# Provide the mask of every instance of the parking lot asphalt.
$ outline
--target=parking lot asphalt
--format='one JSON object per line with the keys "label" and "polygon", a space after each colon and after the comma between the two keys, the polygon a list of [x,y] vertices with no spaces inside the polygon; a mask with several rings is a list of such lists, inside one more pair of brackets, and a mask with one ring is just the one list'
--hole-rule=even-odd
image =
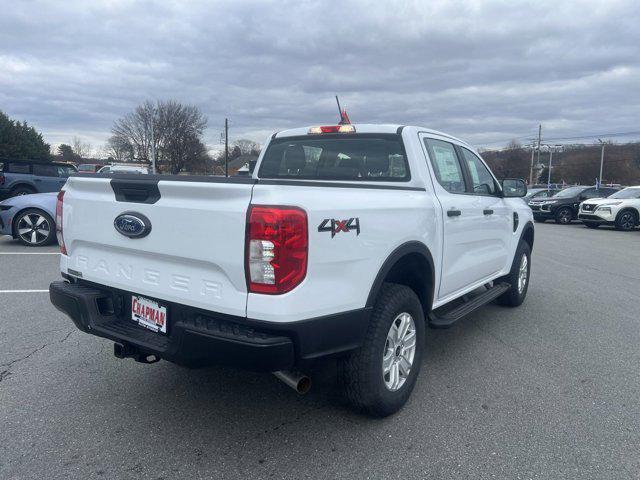
{"label": "parking lot asphalt", "polygon": [[[273,377],[222,368],[188,370],[165,362],[143,365],[113,357],[111,343],[77,331],[69,319],[52,307],[44,290],[58,276],[56,246],[38,250],[23,248],[9,239],[0,239],[0,479],[115,478],[132,479],[215,478],[464,478],[553,479],[582,478],[623,479],[640,478],[640,248],[640,231],[589,230],[581,225],[537,224],[530,289],[525,304],[516,310],[489,304],[448,330],[430,330],[420,378],[408,405],[394,417],[376,421],[353,413],[343,404],[335,386],[334,365],[314,371],[314,386],[310,394],[300,397]],[[25,255],[38,252],[54,255]]]}

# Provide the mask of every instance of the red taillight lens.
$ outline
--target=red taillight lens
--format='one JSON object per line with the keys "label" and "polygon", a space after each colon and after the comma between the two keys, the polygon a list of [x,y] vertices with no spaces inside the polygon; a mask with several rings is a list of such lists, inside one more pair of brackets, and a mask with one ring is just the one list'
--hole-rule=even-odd
{"label": "red taillight lens", "polygon": [[296,287],[304,278],[306,274],[308,251],[308,230],[306,213],[301,209],[294,207],[262,206],[251,206],[246,235],[246,274],[249,291],[253,293],[276,294],[281,294],[289,291]]}
{"label": "red taillight lens", "polygon": [[56,216],[55,220],[56,226],[56,235],[60,250],[63,255],[67,255],[66,247],[64,242],[63,231],[63,200],[65,191],[60,191],[57,196],[56,211]]}
{"label": "red taillight lens", "polygon": [[5,183],[5,177],[1,172],[0,174],[0,185],[4,185]]}

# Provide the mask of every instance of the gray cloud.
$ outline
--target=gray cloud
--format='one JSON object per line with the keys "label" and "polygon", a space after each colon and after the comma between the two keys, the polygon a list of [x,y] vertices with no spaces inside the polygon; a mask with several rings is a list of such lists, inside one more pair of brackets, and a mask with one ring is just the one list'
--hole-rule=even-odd
{"label": "gray cloud", "polygon": [[541,121],[549,137],[639,130],[640,106],[640,11],[636,1],[510,2],[487,1],[313,2],[306,1],[136,2],[121,0],[91,1],[26,1],[7,4],[0,19],[0,108],[15,118],[25,119],[43,131],[48,141],[59,144],[77,134],[98,145],[107,139],[112,122],[146,99],[175,99],[199,106],[209,117],[208,143],[215,145],[225,115],[231,119],[232,134],[262,141],[269,132],[292,126],[332,122],[337,118],[333,95],[339,93],[353,121],[417,124],[447,131],[479,145],[532,135]]}

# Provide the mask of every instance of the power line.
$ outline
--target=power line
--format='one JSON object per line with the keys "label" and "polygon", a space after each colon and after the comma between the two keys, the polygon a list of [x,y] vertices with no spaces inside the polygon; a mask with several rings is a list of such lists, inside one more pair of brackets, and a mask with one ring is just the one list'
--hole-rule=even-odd
{"label": "power line", "polygon": [[[573,140],[586,139],[608,137],[616,137],[634,135],[640,135],[640,131],[634,131],[630,132],[624,132],[604,133],[588,135],[577,136],[559,137],[545,138],[546,141],[567,140]],[[506,143],[514,140],[533,139],[537,137],[537,133],[524,136],[516,137],[512,137],[508,139],[499,140],[490,142],[484,142],[477,145],[481,146],[502,143]]]}

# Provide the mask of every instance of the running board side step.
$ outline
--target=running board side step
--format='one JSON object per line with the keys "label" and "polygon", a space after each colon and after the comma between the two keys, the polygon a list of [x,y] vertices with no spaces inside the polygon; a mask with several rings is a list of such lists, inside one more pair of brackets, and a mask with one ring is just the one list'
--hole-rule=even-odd
{"label": "running board side step", "polygon": [[430,327],[441,329],[448,328],[453,324],[470,313],[492,301],[507,291],[511,288],[510,284],[503,282],[495,285],[488,289],[484,292],[476,296],[447,312],[442,315],[438,315],[431,311],[428,316]]}

